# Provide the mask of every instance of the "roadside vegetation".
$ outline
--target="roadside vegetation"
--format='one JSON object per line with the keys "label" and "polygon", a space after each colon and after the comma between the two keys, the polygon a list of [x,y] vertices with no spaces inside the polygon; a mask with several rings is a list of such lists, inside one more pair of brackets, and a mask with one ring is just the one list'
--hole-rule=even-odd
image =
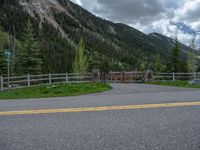
{"label": "roadside vegetation", "polygon": [[111,87],[109,84],[103,83],[75,83],[73,84],[66,84],[48,85],[38,86],[20,89],[16,89],[2,92],[0,94],[0,98],[1,100],[6,99],[20,99],[39,98],[58,97],[72,96],[76,96],[84,94],[95,93],[106,91],[111,89]]}
{"label": "roadside vegetation", "polygon": [[200,88],[200,85],[195,84],[191,84],[187,81],[178,81],[172,82],[174,81],[170,81],[162,82],[157,81],[153,82],[146,83],[149,84],[156,85],[171,86],[179,87],[190,88]]}

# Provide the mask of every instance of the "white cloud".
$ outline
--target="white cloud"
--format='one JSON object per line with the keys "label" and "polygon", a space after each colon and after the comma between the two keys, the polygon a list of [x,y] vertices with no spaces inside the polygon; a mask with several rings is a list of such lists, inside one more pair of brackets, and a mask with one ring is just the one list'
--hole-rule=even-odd
{"label": "white cloud", "polygon": [[[157,32],[168,36],[174,38],[177,33],[179,40],[185,44],[189,45],[191,41],[192,37],[192,31],[195,31],[197,35],[197,39],[200,38],[200,0],[142,0],[72,0],[87,9],[94,14],[110,20],[116,22],[121,22],[129,25],[137,29],[146,33]],[[177,27],[177,23],[182,23],[185,27]]]}
{"label": "white cloud", "polygon": [[73,2],[81,6],[82,5],[82,1],[80,0],[70,0]]}
{"label": "white cloud", "polygon": [[200,0],[184,0],[184,3],[181,4],[177,10],[175,10],[175,13],[176,15],[174,19],[176,21],[183,22],[188,25],[193,29],[197,31],[200,31]]}

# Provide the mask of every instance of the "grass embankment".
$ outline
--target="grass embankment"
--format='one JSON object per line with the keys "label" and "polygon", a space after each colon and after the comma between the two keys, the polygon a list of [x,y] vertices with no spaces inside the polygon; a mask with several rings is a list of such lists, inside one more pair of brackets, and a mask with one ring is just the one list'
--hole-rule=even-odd
{"label": "grass embankment", "polygon": [[188,88],[200,88],[200,85],[194,84],[189,84],[189,82],[187,81],[178,81],[172,82],[174,81],[169,82],[171,81],[167,82],[169,81],[164,82],[160,82],[154,81],[156,82],[150,82],[146,84],[149,84],[156,85],[171,86],[179,87]]}
{"label": "grass embankment", "polygon": [[48,85],[38,86],[20,89],[16,89],[8,91],[1,92],[0,95],[0,100],[5,99],[20,99],[39,98],[58,97],[72,96],[76,96],[84,94],[94,93],[106,91],[111,89],[111,87],[109,84],[103,83],[78,83],[76,84],[66,84]]}

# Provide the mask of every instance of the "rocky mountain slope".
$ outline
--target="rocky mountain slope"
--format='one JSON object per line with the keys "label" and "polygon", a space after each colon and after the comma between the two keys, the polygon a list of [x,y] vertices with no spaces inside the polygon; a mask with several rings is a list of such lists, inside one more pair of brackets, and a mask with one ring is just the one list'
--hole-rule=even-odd
{"label": "rocky mountain slope", "polygon": [[[107,66],[112,70],[126,69],[129,70],[142,70],[148,68],[153,68],[156,60],[156,56],[160,55],[162,63],[165,64],[169,56],[170,51],[174,44],[172,39],[156,33],[147,35],[133,28],[123,24],[114,23],[95,16],[86,10],[68,0],[0,0],[0,24],[6,32],[10,32],[10,28],[14,26],[16,31],[16,38],[20,40],[25,25],[28,19],[32,21],[36,32],[40,41],[41,48],[43,52],[44,58],[45,72],[60,72],[71,71],[72,62],[74,57],[74,48],[82,37],[86,43],[87,53],[91,69],[94,65],[103,66]],[[181,47],[183,56],[188,47],[182,44]]]}
{"label": "rocky mountain slope", "polygon": [[[175,40],[164,35],[157,33],[152,33],[148,35],[154,43],[157,43],[157,47],[158,45],[160,49],[163,49],[161,50],[166,52],[166,53],[170,51],[174,46],[175,42]],[[186,54],[189,49],[189,47],[181,43],[179,43],[180,48],[182,49],[182,53],[185,54]]]}

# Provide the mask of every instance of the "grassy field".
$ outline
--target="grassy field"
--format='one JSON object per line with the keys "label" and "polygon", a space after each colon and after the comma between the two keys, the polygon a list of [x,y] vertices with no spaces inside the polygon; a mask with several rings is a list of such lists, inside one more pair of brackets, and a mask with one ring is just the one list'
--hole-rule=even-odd
{"label": "grassy field", "polygon": [[167,82],[158,82],[154,81],[156,82],[150,82],[146,84],[149,84],[156,85],[171,86],[181,87],[190,88],[200,88],[200,85],[189,84],[188,81],[179,81],[171,82],[173,81],[169,82],[171,81]]}
{"label": "grassy field", "polygon": [[38,86],[20,89],[16,89],[8,91],[1,92],[0,95],[0,100],[7,99],[20,99],[39,98],[58,97],[72,96],[76,96],[84,94],[94,93],[106,91],[111,89],[111,87],[109,84],[103,83],[80,83],[78,84],[66,84],[50,85]]}

